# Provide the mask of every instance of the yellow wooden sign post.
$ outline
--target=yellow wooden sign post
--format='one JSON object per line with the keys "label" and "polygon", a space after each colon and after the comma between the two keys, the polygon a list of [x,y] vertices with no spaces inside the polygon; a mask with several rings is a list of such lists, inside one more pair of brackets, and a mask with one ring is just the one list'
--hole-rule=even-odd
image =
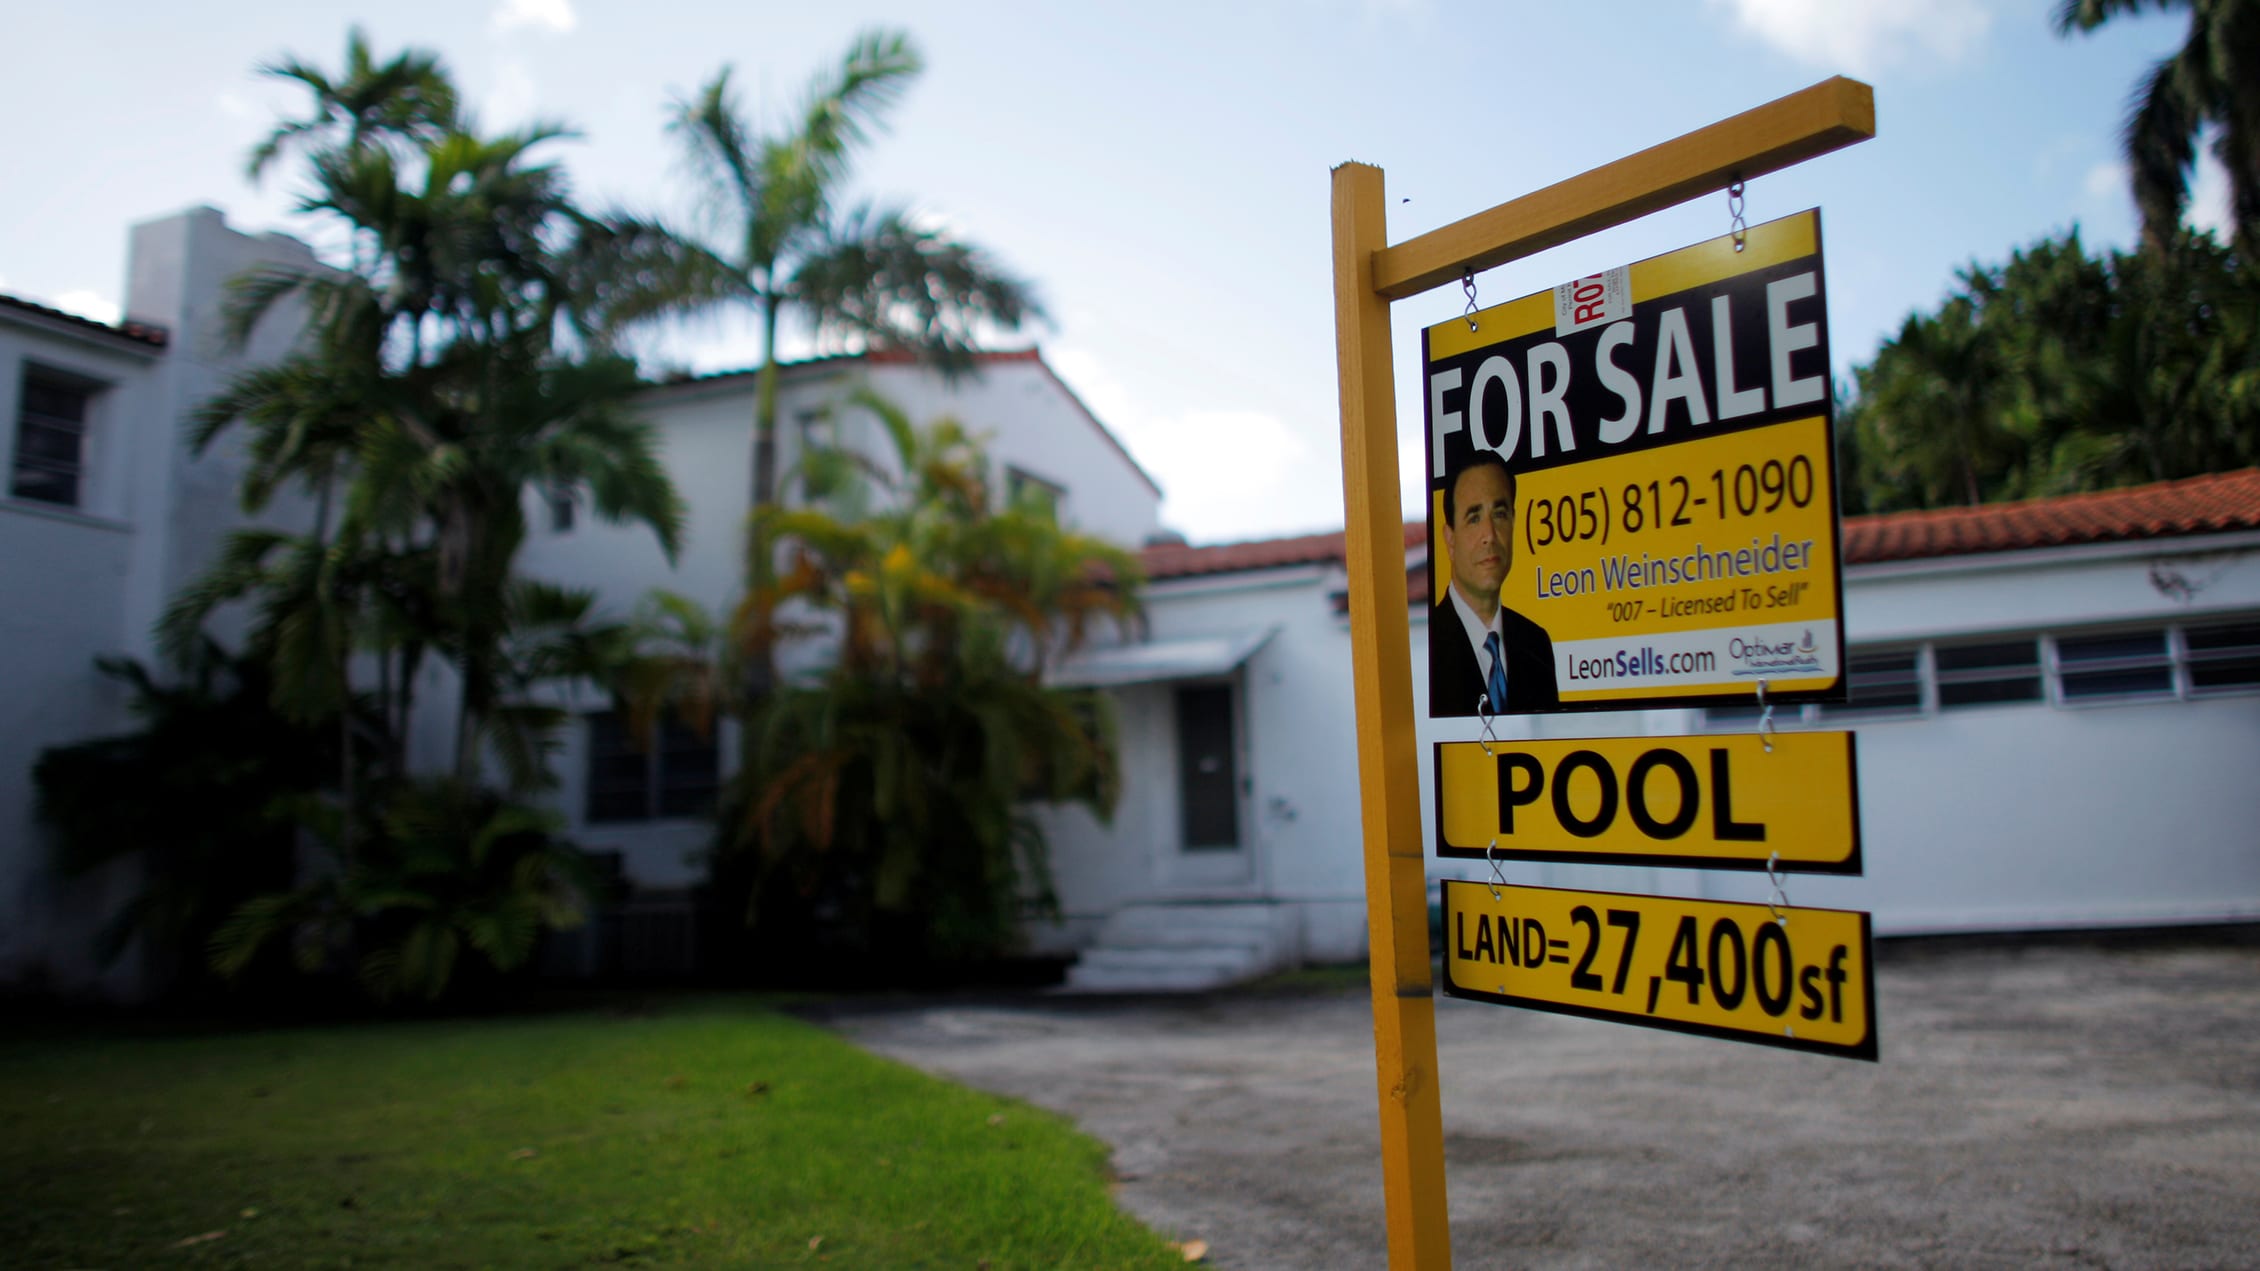
{"label": "yellow wooden sign post", "polygon": [[1382,1154],[1391,1266],[1435,1271],[1450,1265],[1423,846],[1410,665],[1389,304],[1459,279],[1464,268],[1487,269],[1869,138],[1874,132],[1873,93],[1865,83],[1836,78],[1398,244],[1387,243],[1383,173],[1375,166],[1346,162],[1332,172],[1333,247],[1348,576]]}

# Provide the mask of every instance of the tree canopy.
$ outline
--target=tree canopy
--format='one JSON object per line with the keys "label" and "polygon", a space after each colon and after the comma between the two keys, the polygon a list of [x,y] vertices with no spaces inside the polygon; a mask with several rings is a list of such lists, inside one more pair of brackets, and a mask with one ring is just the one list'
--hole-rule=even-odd
{"label": "tree canopy", "polygon": [[1868,364],[1855,369],[1856,394],[1839,421],[1846,511],[1886,511],[2054,495],[2227,470],[2260,463],[2260,274],[2249,255],[2206,234],[2184,232],[2138,251],[2090,254],[2075,230],[2019,249],[2003,265],[1970,265],[1937,311],[1911,315]]}
{"label": "tree canopy", "polygon": [[[776,501],[777,349],[780,324],[790,316],[819,335],[842,338],[862,347],[905,349],[954,373],[971,368],[976,339],[986,331],[1012,331],[1043,316],[1032,286],[998,264],[987,252],[927,224],[904,206],[849,201],[846,193],[854,161],[922,70],[924,61],[907,33],[873,29],[855,37],[837,63],[813,76],[796,107],[778,112],[768,130],[755,127],[726,65],[696,92],[673,105],[668,126],[702,190],[710,253],[700,277],[708,301],[751,306],[762,325],[762,353],[753,420],[752,502],[760,508]],[[764,585],[773,561],[758,517],[751,531],[747,585]],[[770,664],[758,657],[748,668],[765,682]]]}
{"label": "tree canopy", "polygon": [[2060,0],[2053,17],[2059,35],[2091,32],[2115,19],[2148,9],[2188,11],[2190,21],[2181,47],[2153,67],[2133,92],[2122,137],[2133,193],[2142,215],[2146,243],[2164,248],[2180,230],[2188,200],[2199,140],[2210,129],[2213,151],[2229,177],[2236,236],[2248,250],[2260,241],[2260,111],[2260,3],[2255,0]]}

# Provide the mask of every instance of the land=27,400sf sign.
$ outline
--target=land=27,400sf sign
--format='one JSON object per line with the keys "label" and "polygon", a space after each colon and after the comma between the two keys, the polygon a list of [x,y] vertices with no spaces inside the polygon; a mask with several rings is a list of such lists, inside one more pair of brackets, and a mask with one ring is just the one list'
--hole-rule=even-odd
{"label": "land=27,400sf sign", "polygon": [[1444,991],[1450,996],[1869,1061],[1877,1059],[1870,917],[1861,911],[1785,908],[1779,917],[1766,905],[1448,880],[1443,883]]}

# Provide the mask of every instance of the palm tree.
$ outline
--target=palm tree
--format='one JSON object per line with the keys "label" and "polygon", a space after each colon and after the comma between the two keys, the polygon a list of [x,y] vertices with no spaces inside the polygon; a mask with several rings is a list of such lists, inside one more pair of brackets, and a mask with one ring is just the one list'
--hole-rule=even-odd
{"label": "palm tree", "polygon": [[1885,342],[1872,365],[1857,370],[1864,411],[1877,429],[1892,466],[1900,468],[1919,491],[1923,507],[1960,502],[1974,507],[1983,501],[1987,476],[2002,466],[2001,456],[2008,440],[2000,426],[2000,404],[2005,387],[1998,344],[1981,325],[1981,309],[1964,294],[1951,298],[1935,316],[1910,315],[1897,336]]}
{"label": "palm tree", "polygon": [[[872,345],[909,349],[950,369],[968,366],[975,336],[985,325],[1010,331],[1042,315],[1029,286],[1001,269],[982,251],[920,224],[902,207],[842,206],[842,194],[855,156],[922,68],[921,57],[903,32],[871,31],[856,37],[837,66],[815,77],[796,113],[773,132],[756,132],[734,92],[727,65],[691,98],[675,104],[669,126],[707,190],[707,206],[724,244],[716,254],[729,275],[717,285],[717,297],[753,306],[762,324],[762,351],[754,417],[753,505],[773,504],[776,491],[777,341],[781,320],[791,311],[822,336],[842,336]],[[749,559],[757,581],[766,578],[772,564],[758,520]]]}
{"label": "palm tree", "polygon": [[287,147],[297,146],[316,154],[331,150],[357,152],[370,145],[394,142],[420,143],[437,137],[455,122],[459,97],[446,69],[435,55],[411,49],[380,65],[375,60],[364,33],[356,26],[349,31],[343,72],[333,77],[294,56],[259,65],[260,74],[301,83],[313,97],[310,113],[304,119],[284,121],[251,152],[246,173],[256,182]]}
{"label": "palm tree", "polygon": [[[732,626],[742,657],[760,657],[766,643],[810,637],[837,651],[824,673],[783,683],[749,706],[747,757],[727,796],[717,877],[739,870],[759,940],[789,942],[832,913],[839,926],[814,937],[846,940],[862,952],[950,958],[995,953],[1016,938],[1024,902],[1050,903],[1044,836],[1024,801],[1079,802],[1104,817],[1120,791],[1109,713],[1098,694],[1045,686],[1042,668],[1106,624],[1135,620],[1139,569],[1131,554],[1060,526],[1050,508],[1029,499],[1000,506],[988,489],[982,446],[954,420],[916,429],[899,409],[866,392],[856,402],[877,417],[894,452],[884,465],[826,450],[803,457],[814,487],[808,506],[759,511],[790,562],[774,586],[750,590]],[[834,497],[856,473],[878,485],[865,516],[829,510],[857,502]],[[774,621],[781,606],[804,617],[797,627]]]}
{"label": "palm tree", "polygon": [[2059,35],[2092,31],[2117,17],[2152,9],[2187,9],[2191,21],[2182,47],[2156,65],[2136,90],[2125,127],[2124,144],[2147,245],[2162,248],[2171,242],[2187,205],[2197,137],[2206,126],[2218,129],[2212,148],[2229,176],[2237,235],[2249,243],[2260,228],[2260,3],[2255,0],[2061,0],[2053,17]]}
{"label": "palm tree", "polygon": [[525,530],[523,505],[528,489],[584,491],[597,516],[650,525],[671,557],[679,544],[685,514],[657,459],[654,434],[627,409],[640,383],[632,361],[608,350],[623,313],[651,312],[648,295],[598,280],[600,265],[638,264],[638,253],[663,258],[672,246],[658,230],[628,218],[592,219],[572,207],[562,173],[533,154],[563,130],[540,126],[490,139],[453,127],[409,156],[374,147],[316,155],[317,185],[306,206],[341,220],[368,249],[357,269],[340,272],[266,271],[245,280],[233,318],[245,332],[285,296],[302,295],[312,316],[312,345],[278,367],[243,376],[201,416],[197,439],[205,444],[238,417],[257,426],[249,491],[271,488],[282,470],[338,463],[334,444],[349,443],[351,472],[340,533],[432,553],[440,646],[462,673],[457,768],[468,779],[495,701],[497,643],[508,630],[502,601]]}

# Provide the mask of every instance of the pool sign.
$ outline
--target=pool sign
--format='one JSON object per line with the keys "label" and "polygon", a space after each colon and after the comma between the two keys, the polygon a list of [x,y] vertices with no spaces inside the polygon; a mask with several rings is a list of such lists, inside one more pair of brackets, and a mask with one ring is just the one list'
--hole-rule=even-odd
{"label": "pool sign", "polygon": [[1862,873],[1854,736],[1848,732],[1799,732],[1770,737],[1742,734],[1435,743],[1436,843],[1440,858],[1500,859],[1746,870],[1777,866],[1785,871],[1853,875]]}
{"label": "pool sign", "polygon": [[1869,914],[1807,907],[1784,911],[1781,921],[1767,905],[1453,881],[1443,885],[1444,991],[1452,996],[1861,1060],[1877,1060]]}
{"label": "pool sign", "polygon": [[1477,715],[1479,698],[1501,714],[1755,701],[1762,683],[1769,701],[1842,700],[1844,659],[1831,382],[1818,210],[1751,227],[1740,250],[1727,236],[1439,323],[1423,331],[1423,380],[1430,501],[1430,715]]}

